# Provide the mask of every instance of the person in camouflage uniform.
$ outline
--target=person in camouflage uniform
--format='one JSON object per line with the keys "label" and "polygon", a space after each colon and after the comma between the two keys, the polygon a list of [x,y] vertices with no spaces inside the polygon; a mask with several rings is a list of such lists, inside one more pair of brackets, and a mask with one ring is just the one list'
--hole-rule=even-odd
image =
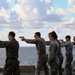
{"label": "person in camouflage uniform", "polygon": [[41,35],[40,32],[36,32],[34,37],[36,38],[34,39],[27,39],[23,37],[20,37],[22,41],[24,41],[28,43],[35,44],[36,44],[37,53],[38,55],[37,68],[35,72],[35,75],[40,75],[40,71],[42,67],[43,68],[45,75],[49,75],[48,72],[48,68],[46,66],[47,59],[46,50],[46,46],[45,41],[42,37],[41,39]]}
{"label": "person in camouflage uniform", "polygon": [[16,40],[15,37],[15,33],[12,31],[8,33],[10,34],[8,35],[9,41],[0,41],[0,48],[6,48],[6,59],[4,68],[3,73],[3,75],[20,75],[19,67],[18,54],[19,48],[19,44]]}
{"label": "person in camouflage uniform", "polygon": [[70,35],[68,35],[65,37],[66,41],[65,43],[62,39],[62,43],[61,46],[66,47],[66,55],[65,68],[65,75],[72,75],[72,69],[71,64],[73,60],[73,52],[72,54],[73,48],[73,43],[69,40],[71,39]]}
{"label": "person in camouflage uniform", "polygon": [[[60,42],[56,39],[58,38],[56,33],[55,32],[54,30],[53,32],[49,33],[50,46],[49,51],[48,57],[48,61],[46,65],[47,67],[49,65],[50,66],[49,69],[49,75],[57,75],[58,74],[59,66],[59,60],[58,56],[61,57],[58,55],[62,55],[61,52],[61,46]],[[48,42],[47,43],[48,45]],[[60,66],[60,68],[61,68],[61,67]]]}
{"label": "person in camouflage uniform", "polygon": [[[58,46],[59,46],[57,52],[57,54],[59,61],[58,74],[58,75],[62,75],[62,68],[63,60],[63,56],[61,50],[61,45],[60,41],[56,39],[55,41]],[[46,41],[46,45],[50,45],[52,43],[50,41]]]}
{"label": "person in camouflage uniform", "polygon": [[57,46],[58,44],[58,49],[57,54],[59,61],[58,74],[61,75],[62,75],[62,69],[63,59],[63,55],[61,49],[61,44],[59,40],[56,40]]}

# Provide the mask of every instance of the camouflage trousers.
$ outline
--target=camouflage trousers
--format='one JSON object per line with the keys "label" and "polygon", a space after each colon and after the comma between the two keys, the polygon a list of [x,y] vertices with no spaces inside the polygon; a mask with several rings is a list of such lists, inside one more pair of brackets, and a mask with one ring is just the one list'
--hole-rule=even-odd
{"label": "camouflage trousers", "polygon": [[52,63],[51,65],[50,63],[49,70],[49,75],[58,75],[58,65],[54,63]]}
{"label": "camouflage trousers", "polygon": [[35,71],[35,75],[40,75],[40,72],[42,68],[44,71],[44,75],[49,75],[48,71],[48,67],[46,67],[47,59],[44,55],[43,57],[39,58],[41,59],[38,59],[37,63],[37,67]]}
{"label": "camouflage trousers", "polygon": [[71,65],[73,58],[73,57],[69,55],[69,56],[66,57],[65,68],[65,75],[72,75],[72,69]]}
{"label": "camouflage trousers", "polygon": [[62,75],[62,67],[63,61],[63,57],[62,57],[60,58],[59,59],[59,64],[58,71],[58,75]]}
{"label": "camouflage trousers", "polygon": [[3,75],[20,75],[19,65],[19,61],[17,60],[12,60],[8,59],[6,62],[5,67],[4,65]]}

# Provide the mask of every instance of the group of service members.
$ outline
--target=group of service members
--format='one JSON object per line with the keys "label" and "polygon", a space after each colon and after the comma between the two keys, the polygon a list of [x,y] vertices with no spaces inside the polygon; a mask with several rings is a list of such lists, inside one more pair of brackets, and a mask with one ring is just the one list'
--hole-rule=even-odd
{"label": "group of service members", "polygon": [[[71,64],[73,60],[73,43],[71,41],[71,36],[69,35],[68,34],[65,38],[66,41],[65,42],[62,40],[58,40],[58,37],[55,31],[53,31],[48,34],[49,40],[50,41],[46,41],[41,37],[41,33],[40,32],[36,32],[34,36],[35,39],[27,39],[23,37],[20,37],[22,41],[24,41],[28,43],[35,44],[36,44],[37,52],[38,55],[37,68],[35,72],[35,75],[40,75],[40,71],[42,67],[43,68],[45,75],[62,75],[62,69],[63,59],[63,55],[61,49],[61,47],[65,47],[66,49],[66,53],[65,54],[66,58],[65,63],[65,70],[64,68],[65,75],[72,75],[72,69]],[[47,45],[51,46],[49,48],[48,58],[47,59],[46,50],[46,45]],[[75,41],[75,36],[74,38],[74,43]],[[49,67],[49,72],[48,70]]]}
{"label": "group of service members", "polygon": [[[63,58],[64,60],[63,55],[61,49],[61,47],[65,47],[66,48],[66,52],[65,54],[66,58],[65,63],[65,67],[64,71],[65,75],[72,75],[72,71],[71,64],[73,60],[73,43],[71,41],[71,36],[69,35],[68,34],[65,38],[66,41],[65,42],[62,40],[58,40],[58,37],[55,31],[53,31],[48,34],[49,40],[50,41],[46,41],[41,37],[41,33],[40,32],[36,32],[34,35],[34,39],[27,39],[24,37],[20,37],[22,41],[25,41],[27,43],[35,44],[36,46],[38,56],[37,67],[35,71],[35,75],[40,75],[41,68],[42,69],[44,70],[44,74],[47,75],[62,75],[62,68]],[[5,64],[3,72],[3,75],[20,75],[19,64],[19,59],[18,61],[19,55],[19,44],[17,40],[15,38],[15,32],[11,31],[10,31],[8,35],[8,37],[9,41],[0,41],[0,48],[6,48],[6,57]],[[49,48],[49,52],[47,56],[46,52],[46,45],[47,45],[51,46]],[[75,36],[74,38],[74,43],[75,41]]]}

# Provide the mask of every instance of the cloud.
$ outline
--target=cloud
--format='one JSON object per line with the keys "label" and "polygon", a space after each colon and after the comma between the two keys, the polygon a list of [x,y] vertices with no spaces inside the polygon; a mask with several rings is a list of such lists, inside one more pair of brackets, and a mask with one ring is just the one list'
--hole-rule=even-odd
{"label": "cloud", "polygon": [[71,5],[73,2],[73,0],[68,0],[68,5]]}
{"label": "cloud", "polygon": [[12,2],[14,0],[7,0],[8,3]]}
{"label": "cloud", "polygon": [[63,16],[55,14],[51,14],[49,15],[44,15],[46,16],[42,17],[42,21],[48,22],[52,23],[50,22],[58,23],[56,22],[61,22],[62,20],[62,18]]}
{"label": "cloud", "polygon": [[[52,0],[36,0],[38,1],[33,0],[29,1],[31,0],[17,0],[15,5],[12,7],[8,9],[6,9],[3,7],[1,8],[0,13],[0,18],[1,22],[0,25],[4,25],[2,26],[1,27],[6,27],[11,28],[16,30],[17,29],[21,30],[19,29],[24,28],[31,28],[36,29],[43,28],[47,27],[46,28],[50,27],[49,28],[51,27],[51,24],[57,24],[62,23],[64,25],[70,23],[67,21],[62,19],[65,17],[62,15],[68,14],[68,12],[71,13],[75,13],[73,10],[75,9],[75,6],[74,6],[71,8],[67,8],[66,11],[61,8],[58,8],[54,14],[55,8],[52,3]],[[10,4],[12,1],[13,0],[8,0],[6,1]],[[5,24],[7,25],[5,26],[4,24]]]}
{"label": "cloud", "polygon": [[26,16],[23,9],[21,5],[17,4],[11,9],[11,11],[16,13],[18,15],[18,19],[23,19],[23,21],[26,17]]}
{"label": "cloud", "polygon": [[[53,13],[54,9],[55,9],[52,3],[52,0],[41,0],[43,1],[39,0],[35,1],[36,0],[29,1],[31,0],[20,0],[14,1],[16,0],[12,1],[14,0],[7,0],[7,4],[10,5],[12,4],[10,3],[14,3],[12,2],[16,3],[14,6],[7,9],[3,7],[1,7],[0,12],[0,21],[1,21],[0,25],[3,29],[3,27],[6,28],[4,27],[8,28],[6,27],[14,29],[18,28],[16,29],[25,28],[31,28],[35,29],[36,27],[36,29],[46,27],[47,25],[47,28],[50,27],[50,24],[53,23],[61,22],[63,17],[63,16],[56,13]],[[44,24],[46,23],[49,25]]]}
{"label": "cloud", "polygon": [[5,20],[6,22],[10,22],[10,11],[8,9],[8,11],[3,7],[1,7],[0,12],[0,20]]}
{"label": "cloud", "polygon": [[45,2],[50,3],[53,1],[51,0],[45,0]]}
{"label": "cloud", "polygon": [[[49,26],[53,23],[57,24],[62,23],[63,25],[68,24],[70,23],[64,19],[63,21],[64,16],[63,15],[75,13],[74,8],[75,10],[75,6],[74,5],[71,7],[66,9],[58,8],[55,13],[54,10],[55,12],[55,8],[52,3],[52,0],[36,0],[38,1],[33,0],[29,1],[31,0],[17,0],[15,5],[12,7],[8,9],[7,9],[3,7],[1,7],[0,12],[0,18],[1,24],[3,21],[5,25],[6,22],[7,25],[5,26],[10,27],[14,29],[19,28],[24,28],[22,27],[27,28],[25,27],[30,28],[36,28],[51,27]],[[12,1],[13,0],[8,0],[6,1],[10,4]],[[48,25],[45,24],[47,23]],[[18,24],[18,28],[17,26]]]}
{"label": "cloud", "polygon": [[62,21],[62,16],[55,13],[52,14],[52,12],[54,9],[53,5],[52,4],[51,0],[45,0],[45,2],[43,1],[36,0],[38,1],[32,0],[33,1],[25,0],[20,0],[16,1],[18,2],[12,9],[11,7],[11,11],[14,12],[18,15],[18,20],[21,21],[22,21],[22,26],[32,28],[43,28],[44,26],[44,22],[58,22]]}
{"label": "cloud", "polygon": [[73,6],[66,9],[60,8],[59,7],[56,11],[57,14],[66,15],[71,14],[75,14],[75,10],[73,9],[75,9],[75,5],[73,5]]}
{"label": "cloud", "polygon": [[65,28],[74,30],[75,28],[75,18],[71,18],[66,20],[65,20],[59,23],[58,26],[60,28]]}
{"label": "cloud", "polygon": [[62,14],[63,15],[68,13],[64,10],[65,9],[60,8],[59,7],[56,11],[57,14]]}

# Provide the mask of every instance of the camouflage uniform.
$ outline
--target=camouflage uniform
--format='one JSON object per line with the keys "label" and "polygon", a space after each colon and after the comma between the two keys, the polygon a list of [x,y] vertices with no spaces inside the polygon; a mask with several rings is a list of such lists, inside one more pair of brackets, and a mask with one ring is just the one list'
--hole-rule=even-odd
{"label": "camouflage uniform", "polygon": [[38,56],[37,67],[35,74],[38,75],[40,75],[40,71],[42,67],[45,73],[45,75],[48,75],[48,68],[46,66],[47,59],[46,52],[46,47],[45,40],[43,38],[39,38],[37,39],[32,39],[34,40],[28,39],[25,40],[27,43],[36,44],[37,52]]}
{"label": "camouflage uniform", "polygon": [[[57,54],[59,61],[58,74],[61,75],[62,75],[62,69],[63,57],[61,50],[61,44],[59,40],[55,40],[55,42],[58,46]],[[50,45],[51,42],[50,41],[46,41],[46,45]]]}
{"label": "camouflage uniform", "polygon": [[13,40],[9,41],[0,41],[0,47],[2,48],[6,48],[6,59],[4,68],[3,73],[3,75],[20,75],[19,66],[18,56],[19,44],[14,38]]}
{"label": "camouflage uniform", "polygon": [[63,56],[61,50],[61,44],[59,40],[56,40],[57,45],[59,46],[58,49],[57,54],[59,61],[58,74],[61,75],[62,75],[62,68],[63,60]]}
{"label": "camouflage uniform", "polygon": [[69,42],[63,44],[61,45],[66,47],[66,56],[65,69],[65,75],[72,75],[72,69],[71,64],[73,60],[73,52],[72,54],[73,48],[73,43],[69,41]]}
{"label": "camouflage uniform", "polygon": [[58,58],[57,53],[59,47],[56,42],[55,40],[53,41],[51,41],[49,50],[48,59],[48,63],[50,66],[49,71],[50,75],[57,75],[58,68],[59,66],[59,62]]}

